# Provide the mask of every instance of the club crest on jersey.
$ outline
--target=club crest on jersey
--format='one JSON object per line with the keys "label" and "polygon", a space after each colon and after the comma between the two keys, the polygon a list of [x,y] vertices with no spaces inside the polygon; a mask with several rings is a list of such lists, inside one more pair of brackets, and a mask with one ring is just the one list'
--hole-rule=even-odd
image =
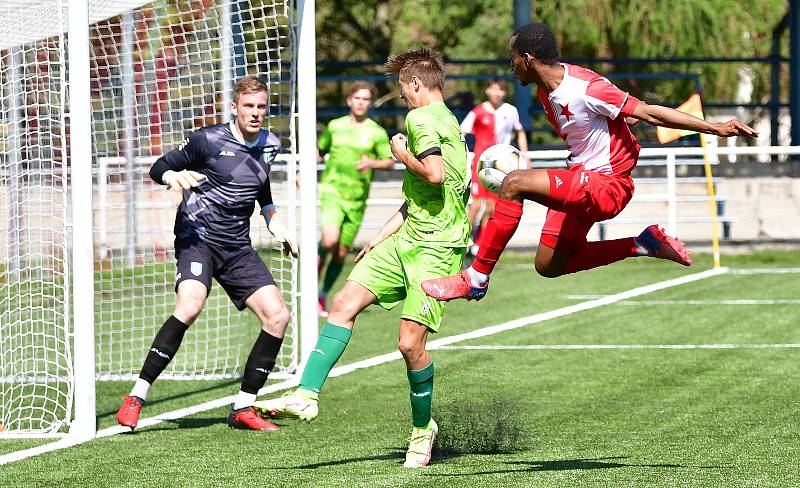
{"label": "club crest on jersey", "polygon": [[269,165],[273,162],[276,149],[272,147],[266,147],[262,149],[262,159],[265,164]]}
{"label": "club crest on jersey", "polygon": [[198,277],[201,276],[203,269],[203,264],[198,262],[191,262],[190,266],[190,270],[193,275]]}

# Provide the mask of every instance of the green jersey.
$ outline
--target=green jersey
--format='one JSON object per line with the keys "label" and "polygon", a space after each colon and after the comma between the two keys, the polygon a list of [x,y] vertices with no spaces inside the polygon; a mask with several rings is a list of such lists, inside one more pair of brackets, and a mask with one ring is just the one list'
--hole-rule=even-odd
{"label": "green jersey", "polygon": [[353,201],[367,199],[373,171],[360,172],[356,167],[362,155],[375,160],[393,158],[387,133],[382,127],[371,119],[367,119],[362,123],[353,123],[348,115],[331,120],[319,137],[318,146],[323,153],[329,153],[324,172],[321,178],[319,192],[333,194],[343,199]]}
{"label": "green jersey", "polygon": [[467,165],[467,148],[457,120],[444,103],[433,103],[410,111],[406,118],[406,128],[408,136],[408,150],[419,160],[430,154],[442,153],[444,180],[441,185],[432,185],[406,169],[402,190],[408,206],[408,215],[399,232],[400,237],[415,242],[447,247],[464,247],[468,245],[471,228],[466,211],[466,205],[469,194],[469,175]]}

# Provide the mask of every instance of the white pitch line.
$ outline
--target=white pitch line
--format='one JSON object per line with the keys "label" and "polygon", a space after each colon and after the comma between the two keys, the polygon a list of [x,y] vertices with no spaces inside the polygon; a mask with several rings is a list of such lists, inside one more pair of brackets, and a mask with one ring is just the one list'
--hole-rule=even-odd
{"label": "white pitch line", "polygon": [[[428,343],[428,349],[433,350],[440,347],[463,341],[487,336],[595,308],[668,288],[693,282],[726,273],[728,269],[723,267],[639,287],[616,294],[554,310],[510,321],[505,323],[435,340]],[[234,398],[233,395],[140,420],[137,428],[147,427],[230,405]],[[1,465],[84,443],[88,441],[68,438],[59,441],[15,452],[0,456]],[[401,359],[401,354],[397,351],[334,368],[328,376],[336,377],[361,369],[375,366]],[[299,379],[291,379],[268,386],[259,391],[260,395],[272,393],[297,386]],[[97,431],[96,437],[106,437],[130,431],[123,426],[115,426]]]}
{"label": "white pitch line", "polygon": [[800,273],[800,268],[741,268],[737,269],[731,269],[729,274],[742,275],[767,274],[789,274]]}
{"label": "white pitch line", "polygon": [[610,349],[773,349],[790,348],[788,349],[800,348],[800,344],[621,344],[565,344],[561,345],[473,345],[451,346],[442,346],[437,349],[442,350],[587,350]]}
{"label": "white pitch line", "polygon": [[796,299],[767,299],[763,300],[753,299],[725,299],[721,300],[642,300],[624,301],[617,303],[620,305],[795,305],[800,304],[800,300]]}

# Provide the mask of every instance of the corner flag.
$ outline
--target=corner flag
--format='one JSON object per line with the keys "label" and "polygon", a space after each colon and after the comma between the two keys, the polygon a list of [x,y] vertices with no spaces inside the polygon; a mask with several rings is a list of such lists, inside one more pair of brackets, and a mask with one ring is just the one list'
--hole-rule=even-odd
{"label": "corner flag", "polygon": [[[712,241],[714,268],[720,268],[720,256],[718,230],[718,219],[715,190],[714,186],[712,173],[706,143],[705,134],[700,133],[700,139],[703,150],[704,165],[709,201],[709,206],[712,225]],[[699,93],[695,93],[682,104],[675,109],[677,110],[686,113],[701,119],[704,119],[701,99]],[[696,131],[684,130],[661,127],[657,127],[657,137],[660,143],[664,144],[675,140],[683,136],[696,133]]]}
{"label": "corner flag", "polygon": [[[676,110],[686,113],[701,119],[704,119],[702,105],[699,93],[695,93],[686,100],[686,101],[676,108]],[[687,135],[697,133],[693,131],[661,127],[657,127],[657,138],[660,143],[665,144],[673,141]]]}

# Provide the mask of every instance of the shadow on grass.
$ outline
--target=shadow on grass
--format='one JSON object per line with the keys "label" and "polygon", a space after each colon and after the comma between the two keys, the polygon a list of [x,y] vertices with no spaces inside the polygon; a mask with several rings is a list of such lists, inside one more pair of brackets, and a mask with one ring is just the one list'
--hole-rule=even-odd
{"label": "shadow on grass", "polygon": [[[232,385],[241,383],[241,379],[233,379],[219,383],[200,389],[196,389],[182,393],[172,395],[156,400],[150,400],[146,402],[143,411],[144,414],[147,408],[163,403],[189,397],[198,394],[217,390],[230,387]],[[118,411],[117,410],[102,412],[97,415],[98,420],[103,418],[114,416]]]}
{"label": "shadow on grass", "polygon": [[220,424],[227,425],[227,417],[209,417],[203,418],[189,417],[178,419],[165,421],[163,424],[157,424],[157,426],[143,428],[142,430],[134,432],[154,432],[178,429],[197,429],[215,426]]}
{"label": "shadow on grass", "polygon": [[315,469],[319,468],[344,465],[354,463],[372,461],[384,461],[396,459],[405,459],[405,448],[392,448],[392,452],[373,456],[367,456],[343,459],[322,462],[302,465],[291,467],[285,467],[273,468],[276,469],[284,470],[299,469]]}
{"label": "shadow on grass", "polygon": [[627,458],[620,456],[616,457],[610,457],[586,459],[579,459],[544,461],[508,461],[502,463],[508,466],[519,466],[520,468],[501,469],[488,471],[456,473],[426,473],[426,475],[447,477],[506,474],[532,472],[551,471],[588,470],[634,467],[639,468],[683,468],[687,467],[714,468],[722,468],[722,466],[689,466],[677,464],[627,464],[618,461]]}

